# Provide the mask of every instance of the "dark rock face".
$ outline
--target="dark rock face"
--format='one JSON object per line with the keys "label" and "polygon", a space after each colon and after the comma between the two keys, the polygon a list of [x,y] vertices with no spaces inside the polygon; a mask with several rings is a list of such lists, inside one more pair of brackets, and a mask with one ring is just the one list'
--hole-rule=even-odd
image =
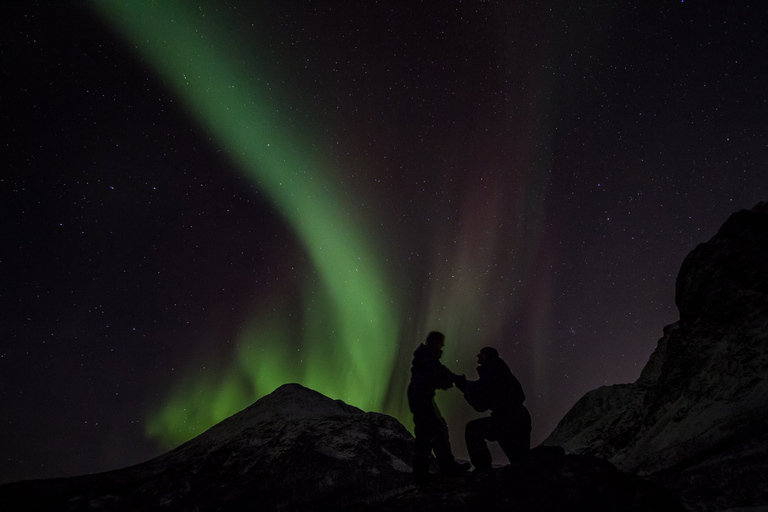
{"label": "dark rock face", "polygon": [[393,492],[410,484],[413,436],[395,419],[382,414],[368,413],[295,384],[288,384],[167,454],[142,464],[114,472],[73,478],[24,482],[0,486],[0,510],[202,510],[305,510],[319,507],[332,509],[354,500]]}
{"label": "dark rock face", "polygon": [[681,494],[690,510],[712,510],[768,504],[764,481],[768,481],[768,340],[768,203],[761,203],[752,210],[733,214],[710,241],[697,247],[684,261],[676,283],[676,300],[681,316],[680,321],[665,328],[663,336],[638,380],[632,384],[602,387],[588,393],[571,409],[544,444],[563,446],[570,453],[591,454],[608,460],[622,470],[645,476]]}
{"label": "dark rock face", "polygon": [[743,210],[732,215],[708,243],[700,244],[684,260],[676,282],[676,302],[682,322],[690,322],[702,318],[722,324],[744,323],[756,308],[766,311],[768,307],[768,272],[766,268],[768,257],[768,203],[760,203],[752,210]]}

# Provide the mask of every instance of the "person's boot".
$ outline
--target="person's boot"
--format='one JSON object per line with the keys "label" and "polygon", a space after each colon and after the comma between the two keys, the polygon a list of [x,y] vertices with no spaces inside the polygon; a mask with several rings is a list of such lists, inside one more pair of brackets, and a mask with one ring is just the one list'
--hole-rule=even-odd
{"label": "person's boot", "polygon": [[429,457],[421,455],[415,454],[413,458],[413,473],[415,485],[423,485],[430,481],[429,464]]}
{"label": "person's boot", "polygon": [[457,476],[461,474],[465,473],[470,470],[471,464],[467,462],[460,463],[453,460],[452,461],[441,464],[441,474],[445,476]]}

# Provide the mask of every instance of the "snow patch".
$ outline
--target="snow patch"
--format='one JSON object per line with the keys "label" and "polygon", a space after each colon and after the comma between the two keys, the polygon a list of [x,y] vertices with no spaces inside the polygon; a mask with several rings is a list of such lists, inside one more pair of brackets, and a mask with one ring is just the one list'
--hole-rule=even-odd
{"label": "snow patch", "polygon": [[408,464],[401,459],[397,457],[387,450],[386,448],[382,447],[382,451],[385,455],[389,456],[391,460],[392,468],[396,471],[401,472],[408,473],[412,472],[412,466]]}

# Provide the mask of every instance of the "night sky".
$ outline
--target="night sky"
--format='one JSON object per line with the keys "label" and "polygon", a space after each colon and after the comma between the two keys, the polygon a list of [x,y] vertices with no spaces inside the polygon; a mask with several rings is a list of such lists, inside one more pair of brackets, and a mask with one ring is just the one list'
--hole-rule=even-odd
{"label": "night sky", "polygon": [[[673,285],[683,259],[697,244],[708,240],[731,213],[768,199],[768,9],[761,2],[527,2],[455,1],[420,3],[283,1],[277,2],[123,3],[11,2],[0,18],[2,160],[0,186],[0,482],[103,471],[137,463],[165,452],[287,382],[297,382],[364,409],[392,414],[410,426],[405,397],[412,351],[432,329],[446,333],[445,365],[473,379],[478,348],[495,345],[523,385],[533,420],[532,443],[540,443],[582,394],[601,385],[635,381],[667,325],[677,320]],[[464,455],[463,423],[476,416],[456,389],[438,393],[457,455]]]}

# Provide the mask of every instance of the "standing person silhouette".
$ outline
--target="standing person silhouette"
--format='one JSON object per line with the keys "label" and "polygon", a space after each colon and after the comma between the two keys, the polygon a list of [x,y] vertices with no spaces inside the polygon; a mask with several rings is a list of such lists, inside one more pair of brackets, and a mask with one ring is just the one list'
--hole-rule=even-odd
{"label": "standing person silhouette", "polygon": [[456,382],[457,387],[462,390],[468,403],[479,412],[491,411],[491,416],[469,421],[465,429],[465,439],[471,461],[477,471],[486,471],[491,469],[491,454],[485,441],[498,441],[503,451],[510,461],[526,456],[530,449],[531,417],[524,404],[525,396],[521,385],[493,347],[484,347],[477,356],[479,365],[477,369],[479,377],[478,381],[469,381],[460,377]]}
{"label": "standing person silhouette", "polygon": [[442,333],[434,331],[428,334],[426,341],[415,350],[412,363],[411,378],[407,393],[410,409],[414,418],[415,444],[413,458],[413,472],[416,483],[421,484],[429,480],[429,459],[433,450],[442,474],[447,475],[460,474],[468,469],[469,464],[460,464],[456,462],[450,446],[448,427],[440,412],[434,399],[436,389],[450,389],[458,377],[440,362],[445,339]]}

